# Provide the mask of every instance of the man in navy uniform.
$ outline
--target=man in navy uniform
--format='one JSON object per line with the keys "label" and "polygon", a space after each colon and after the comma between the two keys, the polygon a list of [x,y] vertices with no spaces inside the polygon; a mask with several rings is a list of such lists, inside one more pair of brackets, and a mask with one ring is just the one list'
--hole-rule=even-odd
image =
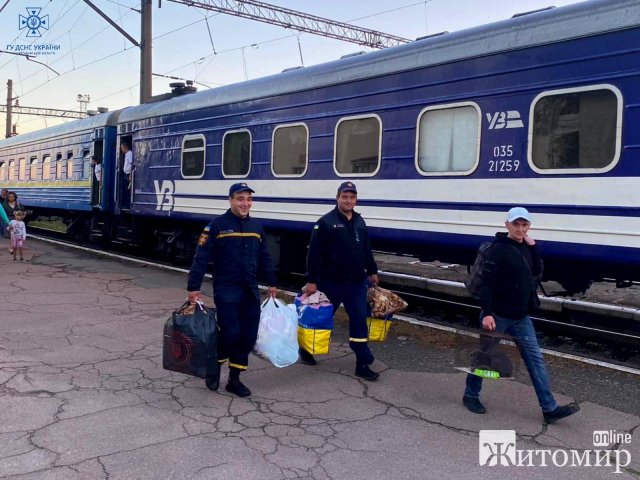
{"label": "man in navy uniform", "polygon": [[[369,368],[374,359],[368,345],[368,331],[366,323],[367,309],[367,283],[378,284],[377,266],[370,246],[367,227],[360,214],[354,211],[357,198],[357,191],[354,183],[347,181],[339,186],[336,199],[337,203],[336,207],[317,221],[313,228],[307,259],[307,283],[305,287],[306,294],[310,295],[320,290],[327,296],[333,305],[335,311],[343,303],[349,318],[349,344],[356,356],[355,375],[370,381],[375,381],[380,375]],[[313,365],[317,363],[311,353],[301,349],[300,356],[303,363]]]}
{"label": "man in navy uniform", "polygon": [[[226,213],[212,220],[204,229],[198,240],[198,245],[188,279],[188,301],[201,300],[200,286],[209,263],[213,262],[213,289],[219,327],[218,344],[218,374],[222,364],[229,360],[229,379],[226,390],[240,397],[250,396],[251,392],[239,379],[240,373],[248,368],[248,357],[256,341],[260,315],[260,297],[257,282],[258,278],[267,282],[269,296],[276,297],[276,278],[272,265],[263,228],[259,221],[249,216],[254,192],[246,183],[235,183],[229,189],[229,208]],[[206,381],[207,388],[216,391],[219,385],[219,374],[217,379],[212,377]]]}

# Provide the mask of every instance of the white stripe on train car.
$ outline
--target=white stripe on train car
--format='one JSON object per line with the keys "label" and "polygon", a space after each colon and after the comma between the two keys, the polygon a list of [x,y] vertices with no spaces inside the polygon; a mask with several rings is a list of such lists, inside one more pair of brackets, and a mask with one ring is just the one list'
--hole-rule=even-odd
{"label": "white stripe on train car", "polygon": [[[484,236],[493,236],[495,231],[504,228],[504,212],[476,210],[420,209],[393,207],[363,206],[356,208],[363,216],[370,227],[377,227],[399,231],[423,231]],[[615,216],[538,214],[535,215],[532,227],[532,236],[541,240],[622,247],[640,246],[640,217],[623,217]],[[257,200],[252,208],[252,215],[257,218],[312,223],[329,210],[330,206],[326,205],[285,202],[261,202]],[[173,211],[214,215],[220,215],[229,208],[228,200],[219,199],[192,198],[176,197]]]}
{"label": "white stripe on train car", "polygon": [[[540,204],[542,198],[545,205],[569,206],[638,207],[640,203],[640,177],[591,176],[587,177],[535,178],[465,178],[377,179],[355,179],[360,199],[367,200],[472,203],[500,204],[511,205],[517,204],[532,205]],[[334,198],[339,180],[272,179],[268,180],[246,180],[256,192],[255,196],[258,201],[262,197],[318,199]],[[174,195],[226,196],[230,185],[237,180],[175,180]]]}

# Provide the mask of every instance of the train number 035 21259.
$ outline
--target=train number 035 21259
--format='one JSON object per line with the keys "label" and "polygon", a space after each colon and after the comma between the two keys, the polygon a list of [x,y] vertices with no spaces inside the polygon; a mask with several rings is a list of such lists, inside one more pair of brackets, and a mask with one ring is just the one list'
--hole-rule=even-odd
{"label": "train number 035 21259", "polygon": [[508,159],[504,160],[489,160],[489,172],[510,172],[514,171],[514,172],[518,170],[520,165],[520,160],[515,160]]}

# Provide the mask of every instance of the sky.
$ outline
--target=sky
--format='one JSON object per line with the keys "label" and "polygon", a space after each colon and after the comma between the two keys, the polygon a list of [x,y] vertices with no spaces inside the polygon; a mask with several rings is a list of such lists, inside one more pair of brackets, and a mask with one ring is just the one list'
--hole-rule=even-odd
{"label": "sky", "polygon": [[[17,52],[52,46],[51,50],[39,52],[30,60],[23,56],[0,52],[0,104],[6,104],[8,78],[13,80],[13,97],[18,97],[20,106],[72,110],[80,110],[79,96],[89,100],[88,110],[104,107],[114,110],[139,103],[139,49],[81,0],[9,0],[0,0],[0,43],[0,50]],[[179,80],[166,78],[161,75],[194,80],[199,90],[240,82],[277,73],[286,68],[302,65],[308,66],[338,59],[342,55],[372,49],[355,44],[332,39],[175,3],[170,0],[153,0],[153,95],[169,92],[169,84]],[[574,0],[268,0],[271,4],[411,39],[443,31],[452,32],[510,18],[514,14],[554,5],[558,7],[580,2]],[[94,4],[136,40],[140,38],[140,0],[93,0]],[[19,134],[70,121],[62,118],[22,115],[12,118]],[[36,32],[42,36],[27,37],[29,28],[19,28],[30,15],[27,7],[38,10],[36,16],[45,23]],[[4,138],[5,114],[0,112],[0,138]]]}

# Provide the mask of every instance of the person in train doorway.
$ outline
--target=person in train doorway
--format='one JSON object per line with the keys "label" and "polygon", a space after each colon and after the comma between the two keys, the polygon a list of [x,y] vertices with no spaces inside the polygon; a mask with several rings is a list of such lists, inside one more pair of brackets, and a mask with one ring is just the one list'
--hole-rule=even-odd
{"label": "person in train doorway", "polygon": [[92,203],[95,205],[100,203],[100,194],[102,183],[102,162],[94,154],[91,158],[91,163],[93,171],[93,177],[94,179],[92,187]]}
{"label": "person in train doorway", "polygon": [[[200,237],[188,278],[188,300],[193,302],[202,298],[200,290],[203,277],[209,264],[213,261],[213,279],[214,299],[219,327],[218,344],[218,373],[223,363],[229,362],[229,377],[226,390],[240,397],[250,396],[251,392],[240,380],[240,373],[248,368],[248,357],[256,341],[260,315],[260,298],[257,281],[262,279],[268,286],[268,296],[276,297],[276,278],[262,224],[249,215],[255,191],[245,183],[235,183],[229,189],[230,208],[222,215],[212,220],[204,229]],[[219,385],[219,379],[206,380],[207,388],[216,391]]]}
{"label": "person in train doorway", "polygon": [[[335,208],[320,218],[313,227],[307,258],[307,283],[304,289],[306,294],[310,295],[320,290],[328,297],[336,311],[342,303],[349,317],[349,344],[356,357],[355,375],[369,381],[375,381],[380,375],[369,368],[375,359],[368,346],[368,331],[366,323],[367,309],[367,289],[369,283],[378,284],[378,270],[371,248],[366,223],[359,213],[354,210],[357,200],[357,189],[353,182],[347,181],[338,186]],[[300,349],[300,357],[302,362],[309,365],[316,365],[316,360],[310,352]]]}
{"label": "person in train doorway", "polygon": [[[543,265],[535,240],[528,235],[532,217],[524,207],[514,207],[507,212],[505,224],[507,232],[496,233],[494,242],[487,252],[479,296],[482,309],[480,319],[483,330],[510,334],[518,347],[528,371],[546,423],[550,424],[575,413],[581,408],[574,403],[558,407],[550,388],[548,373],[529,313],[540,304],[536,290],[538,281],[542,273]],[[473,413],[483,414],[487,411],[479,398],[482,385],[482,378],[470,373],[467,377],[463,401],[464,406]]]}
{"label": "person in train doorway", "polygon": [[130,208],[131,203],[132,173],[134,168],[133,165],[133,153],[131,150],[130,145],[126,142],[121,143],[121,150],[124,156],[123,169],[124,176],[123,177],[123,185],[122,190],[123,194],[122,203],[123,208]]}

